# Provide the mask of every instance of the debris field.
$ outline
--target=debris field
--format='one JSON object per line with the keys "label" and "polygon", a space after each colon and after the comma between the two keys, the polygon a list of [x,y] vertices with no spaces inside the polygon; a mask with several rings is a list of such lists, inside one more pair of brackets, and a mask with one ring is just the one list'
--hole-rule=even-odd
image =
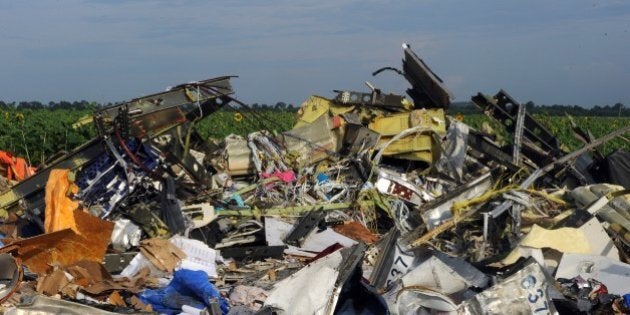
{"label": "debris field", "polygon": [[621,149],[604,156],[597,147],[614,138],[630,135],[630,125],[597,139],[574,123],[573,134],[584,143],[581,149],[571,152],[503,89],[493,94],[477,93],[470,101],[504,128],[510,140],[500,144],[493,128],[475,129],[445,113],[453,97],[438,76],[404,43],[402,68],[385,67],[374,72],[395,71],[411,84],[405,96],[387,93],[367,82],[366,92],[338,91],[331,97],[309,96],[299,109],[294,129],[280,133],[262,130],[243,136],[231,135],[217,142],[202,138],[194,129],[195,123],[224,106],[248,107],[236,98],[229,76],[182,84],[165,91],[99,109],[92,115],[97,137],[35,170],[21,158],[0,150],[0,312],[11,314],[472,314],[630,314],[630,153]]}

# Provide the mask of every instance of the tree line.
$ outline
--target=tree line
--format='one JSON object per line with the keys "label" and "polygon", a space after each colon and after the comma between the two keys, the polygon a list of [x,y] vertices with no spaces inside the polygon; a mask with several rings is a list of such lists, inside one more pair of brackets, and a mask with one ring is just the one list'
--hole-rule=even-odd
{"label": "tree line", "polygon": [[89,102],[84,100],[71,102],[67,101],[63,101],[55,102],[51,101],[45,104],[41,102],[37,101],[6,102],[0,100],[0,109],[15,109],[20,110],[29,109],[36,110],[40,109],[59,110],[95,110],[101,107],[110,105],[113,103],[102,104],[95,102]]}
{"label": "tree line", "polygon": [[[589,108],[576,105],[561,105],[557,104],[549,105],[536,105],[534,102],[530,101],[525,104],[527,112],[534,114],[540,114],[552,116],[563,116],[567,114],[574,116],[589,116],[612,117],[626,117],[630,116],[630,108],[621,103],[617,103],[613,105],[596,105]],[[452,104],[448,111],[451,114],[455,114],[459,113],[463,115],[480,113],[480,109],[470,102],[457,102]]]}
{"label": "tree line", "polygon": [[[537,105],[530,101],[525,104],[528,112],[553,116],[562,116],[566,114],[577,116],[585,116],[626,117],[630,116],[630,107],[621,103],[617,103],[613,105],[596,105],[589,108],[576,105],[562,105],[558,104],[548,105]],[[38,101],[5,102],[0,100],[0,109],[6,110],[11,109],[24,110],[28,109],[33,110],[45,109],[52,110],[86,110],[93,111],[106,106],[110,106],[114,103],[107,103],[89,102],[84,100],[71,102],[67,101],[63,101],[43,103]],[[470,102],[456,102],[451,105],[448,111],[451,115],[460,114],[479,114],[480,110]],[[278,102],[273,105],[261,103],[254,103],[249,106],[254,110],[267,110],[296,111],[299,107],[283,102]]]}

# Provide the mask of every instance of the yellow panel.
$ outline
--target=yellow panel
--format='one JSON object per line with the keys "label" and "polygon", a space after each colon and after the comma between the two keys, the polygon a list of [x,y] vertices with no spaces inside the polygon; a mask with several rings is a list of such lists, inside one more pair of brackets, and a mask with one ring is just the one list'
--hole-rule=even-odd
{"label": "yellow panel", "polygon": [[295,156],[300,167],[318,162],[333,157],[330,152],[337,152],[340,144],[337,137],[332,129],[332,120],[326,117],[321,117],[313,123],[301,128],[296,128],[282,133],[282,138],[288,154]]}
{"label": "yellow panel", "polygon": [[377,118],[369,124],[369,128],[379,133],[384,136],[393,136],[398,134],[404,130],[417,126],[425,126],[440,134],[445,134],[446,130],[444,112],[442,109],[421,109],[419,110],[415,110],[409,113],[405,113],[395,114],[387,117]]}
{"label": "yellow panel", "polygon": [[[417,151],[431,151],[432,147],[431,135],[419,135],[417,136],[413,135],[398,140],[389,145],[383,152],[384,155],[392,155],[405,153]],[[379,141],[379,146],[385,143],[391,139],[389,138],[381,138]]]}
{"label": "yellow panel", "polygon": [[311,96],[302,104],[298,113],[298,123],[312,123],[316,120],[323,115],[328,113],[331,103],[328,99],[318,96]]}
{"label": "yellow panel", "polygon": [[417,151],[419,152],[405,153],[406,154],[393,155],[392,157],[409,160],[422,161],[429,163],[433,163],[433,156],[432,152],[424,151]]}
{"label": "yellow panel", "polygon": [[330,111],[333,116],[338,115],[344,114],[353,111],[355,108],[355,106],[342,106],[334,104],[331,104],[330,109]]}
{"label": "yellow panel", "polygon": [[0,195],[0,204],[5,205],[14,202],[19,199],[22,198],[16,194],[13,190],[9,190],[1,194]]}

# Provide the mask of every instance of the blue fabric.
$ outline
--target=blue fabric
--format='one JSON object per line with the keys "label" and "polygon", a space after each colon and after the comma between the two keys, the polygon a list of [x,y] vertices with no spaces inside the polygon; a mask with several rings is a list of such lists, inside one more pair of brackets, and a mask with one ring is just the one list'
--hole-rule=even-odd
{"label": "blue fabric", "polygon": [[316,177],[318,182],[319,183],[326,182],[330,180],[329,176],[324,173],[318,173]]}
{"label": "blue fabric", "polygon": [[160,313],[171,314],[176,314],[181,312],[182,305],[188,305],[199,309],[203,309],[209,306],[212,299],[217,299],[221,308],[223,314],[227,314],[229,310],[229,304],[220,294],[214,285],[208,281],[207,274],[202,271],[196,271],[184,269],[175,271],[173,280],[166,287],[155,290],[147,290],[140,293],[139,297],[143,303],[152,305],[153,310]]}
{"label": "blue fabric", "polygon": [[630,293],[623,295],[623,297],[624,303],[626,308],[630,308]]}

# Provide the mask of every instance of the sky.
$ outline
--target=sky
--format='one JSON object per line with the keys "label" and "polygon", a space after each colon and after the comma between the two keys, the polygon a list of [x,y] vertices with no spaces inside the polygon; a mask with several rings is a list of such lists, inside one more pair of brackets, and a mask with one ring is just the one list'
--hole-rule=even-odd
{"label": "sky", "polygon": [[392,71],[373,77],[371,72],[386,65],[402,68],[402,43],[406,42],[444,81],[457,101],[466,101],[479,92],[493,94],[502,88],[522,102],[531,101],[537,104],[605,105],[620,102],[630,106],[630,1],[561,0],[485,1],[418,0],[414,1],[368,0],[270,0],[266,1],[150,0],[30,0],[0,1],[0,101],[76,101],[117,102],[164,90],[168,86],[224,75],[238,75],[232,82],[237,97],[244,102],[274,104],[278,101],[298,105],[312,95],[334,97],[333,89],[367,91],[364,81],[368,81],[387,92],[402,94],[410,85]]}

